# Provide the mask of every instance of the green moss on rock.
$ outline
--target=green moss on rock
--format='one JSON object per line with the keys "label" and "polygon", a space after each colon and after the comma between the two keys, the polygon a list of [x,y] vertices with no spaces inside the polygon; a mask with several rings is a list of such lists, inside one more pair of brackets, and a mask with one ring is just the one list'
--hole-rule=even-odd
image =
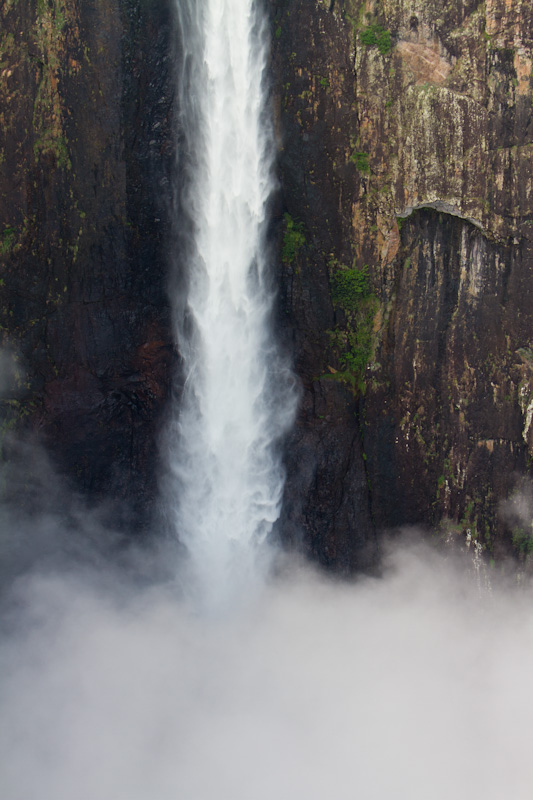
{"label": "green moss on rock", "polygon": [[293,220],[290,214],[286,213],[284,216],[285,222],[285,231],[282,246],[282,259],[285,264],[292,264],[296,258],[298,252],[306,243],[305,237],[303,231],[303,225]]}
{"label": "green moss on rock", "polygon": [[375,46],[382,55],[387,55],[392,50],[391,36],[390,31],[385,29],[377,22],[373,22],[361,31],[359,37],[362,44],[369,47]]}
{"label": "green moss on rock", "polygon": [[373,351],[373,323],[379,304],[378,300],[371,292],[368,266],[348,268],[334,260],[329,263],[331,278],[331,295],[334,304],[344,312],[345,322],[336,326],[335,330],[330,331],[330,341],[336,351],[343,372],[335,374],[338,377],[363,392],[365,388],[364,375]]}

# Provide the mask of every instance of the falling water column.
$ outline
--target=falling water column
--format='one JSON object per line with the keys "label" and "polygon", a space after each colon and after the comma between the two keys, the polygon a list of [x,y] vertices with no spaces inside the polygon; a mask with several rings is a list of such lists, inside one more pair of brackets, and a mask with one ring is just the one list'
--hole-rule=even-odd
{"label": "falling water column", "polygon": [[176,529],[189,554],[189,569],[197,595],[217,605],[264,574],[268,535],[279,514],[283,485],[283,473],[279,453],[279,439],[292,418],[294,403],[269,329],[273,295],[266,275],[265,250],[266,207],[272,188],[272,131],[265,109],[264,74],[267,50],[266,25],[257,3],[249,0],[192,0],[179,3],[178,15],[184,51],[180,82],[182,146],[186,148],[193,168],[181,206],[187,209],[192,234],[188,260],[189,290],[184,314],[177,314],[177,336],[186,374],[185,391],[171,441],[172,502]]}

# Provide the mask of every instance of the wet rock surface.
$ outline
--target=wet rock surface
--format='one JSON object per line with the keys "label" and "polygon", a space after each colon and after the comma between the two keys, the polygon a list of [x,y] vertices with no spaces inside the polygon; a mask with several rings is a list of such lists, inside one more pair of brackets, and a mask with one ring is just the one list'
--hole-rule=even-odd
{"label": "wet rock surface", "polygon": [[[517,534],[499,514],[500,505],[529,470],[531,443],[530,364],[531,320],[531,137],[533,121],[531,3],[459,2],[448,4],[398,0],[322,3],[296,0],[274,4],[273,21],[275,48],[274,63],[283,205],[290,218],[301,222],[307,240],[284,271],[282,303],[286,328],[294,328],[297,371],[303,376],[304,398],[299,423],[318,454],[326,423],[314,400],[325,377],[352,390],[352,415],[345,415],[344,396],[331,428],[343,451],[359,433],[363,442],[354,483],[345,481],[344,465],[326,479],[344,499],[346,491],[356,501],[366,475],[372,521],[378,531],[406,524],[429,526],[450,541],[469,533],[493,559],[516,549]],[[377,304],[372,323],[372,348],[361,384],[343,369],[348,359],[339,347],[339,329],[353,350],[358,337],[350,336],[335,291],[338,270],[368,272]],[[353,525],[353,539],[372,543],[371,525]],[[320,545],[325,554],[341,531],[328,531]],[[311,524],[304,523],[304,537],[317,544]],[[282,236],[287,236],[287,218],[281,222]]]}
{"label": "wet rock surface", "polygon": [[1,40],[1,99],[3,110],[0,175],[1,256],[0,321],[4,346],[16,353],[19,369],[13,390],[2,402],[4,432],[15,426],[32,430],[48,450],[57,469],[68,476],[71,486],[98,501],[105,499],[129,507],[128,524],[144,525],[155,490],[156,434],[171,373],[172,353],[166,283],[167,268],[164,231],[172,141],[169,131],[172,96],[169,87],[169,8],[163,3],[140,4],[103,1],[71,5],[58,0],[44,5],[22,1],[6,4]]}

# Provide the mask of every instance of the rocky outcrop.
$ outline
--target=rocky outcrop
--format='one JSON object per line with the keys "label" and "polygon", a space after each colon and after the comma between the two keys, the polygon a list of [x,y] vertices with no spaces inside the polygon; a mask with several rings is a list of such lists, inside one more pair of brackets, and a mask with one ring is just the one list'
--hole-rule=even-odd
{"label": "rocky outcrop", "polygon": [[[352,415],[333,414],[335,436],[347,449],[355,434],[362,433],[363,453],[358,455],[358,476],[368,478],[373,519],[378,529],[422,522],[448,538],[467,531],[494,559],[525,539],[501,520],[498,506],[528,469],[531,452],[531,233],[533,113],[531,3],[457,1],[447,4],[406,0],[316,2],[278,2],[274,13],[275,75],[283,201],[293,226],[301,222],[305,242],[284,272],[290,289],[283,297],[286,325],[298,329],[295,345],[305,393],[299,427],[320,442],[325,424],[316,402],[327,379],[352,390]],[[369,274],[376,301],[371,348],[362,380],[345,368],[362,349],[335,289],[338,274]],[[341,465],[335,477],[327,477],[342,499],[359,496]],[[364,521],[353,536],[371,543],[371,534]],[[328,537],[343,537],[339,530],[328,533],[321,546],[329,549]],[[303,520],[304,535],[313,540],[314,532]]]}

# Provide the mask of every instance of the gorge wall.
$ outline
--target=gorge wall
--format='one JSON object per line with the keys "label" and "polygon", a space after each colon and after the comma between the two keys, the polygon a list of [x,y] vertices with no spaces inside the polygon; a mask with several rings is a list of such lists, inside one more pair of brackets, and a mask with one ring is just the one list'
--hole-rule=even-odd
{"label": "gorge wall", "polygon": [[[300,413],[287,447],[287,482],[282,534],[334,569],[372,568],[380,532],[401,525],[420,524],[448,540],[475,539],[495,561],[510,551],[525,559],[533,546],[527,527],[501,516],[500,505],[527,477],[533,443],[532,241],[533,237],[533,121],[532,44],[533,2],[402,0],[272,0],[271,8],[273,102],[279,150],[279,329],[301,382]],[[17,355],[15,386],[2,399],[5,457],[9,457],[9,430],[16,426],[36,432],[73,486],[96,500],[120,500],[142,526],[149,519],[156,494],[157,438],[175,364],[167,290],[174,159],[172,7],[162,0],[95,0],[89,3],[7,0],[0,39],[0,251],[0,322],[4,345]]]}
{"label": "gorge wall", "polygon": [[116,513],[119,505],[129,520],[143,526],[155,489],[156,431],[171,377],[172,348],[166,287],[167,265],[163,250],[165,218],[168,214],[169,174],[173,160],[173,138],[170,132],[170,10],[165,2],[147,5],[101,0],[86,2],[8,0],[4,7],[0,46],[0,103],[2,119],[0,150],[0,244],[1,252],[0,323],[4,346],[16,356],[15,381],[2,403],[5,452],[10,428],[22,425],[38,434],[59,470],[66,475],[72,487],[98,501],[112,499]]}
{"label": "gorge wall", "polygon": [[529,470],[532,440],[532,162],[532,4],[527,2],[419,2],[415,0],[277,2],[274,17],[276,95],[285,221],[286,256],[283,271],[283,305],[305,391],[292,457],[307,464],[306,447],[317,453],[308,483],[318,479],[324,492],[339,492],[339,501],[331,502],[340,518],[348,501],[359,506],[348,542],[340,534],[345,520],[330,538],[326,528],[307,527],[321,553],[336,552],[336,559],[361,562],[359,554],[372,542],[365,519],[367,482],[371,519],[377,530],[421,523],[446,540],[473,541],[493,560],[512,550],[525,558],[533,544],[526,527],[500,514],[501,501],[515,491]]}

